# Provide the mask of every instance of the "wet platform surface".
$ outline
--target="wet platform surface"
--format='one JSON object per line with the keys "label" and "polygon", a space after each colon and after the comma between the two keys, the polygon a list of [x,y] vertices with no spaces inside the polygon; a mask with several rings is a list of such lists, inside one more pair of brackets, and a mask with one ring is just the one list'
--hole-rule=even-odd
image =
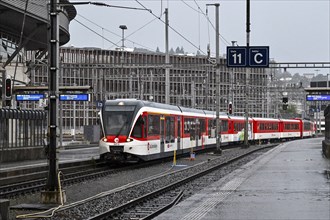
{"label": "wet platform surface", "polygon": [[[85,146],[76,146],[71,148],[63,149],[59,149],[58,152],[58,159],[60,164],[65,163],[89,160],[99,159],[99,149],[97,145]],[[47,159],[42,159],[40,160],[28,160],[24,161],[10,162],[0,163],[0,172],[3,172],[13,170],[17,170],[26,168],[37,167],[45,166],[49,163]]]}
{"label": "wet platform surface", "polygon": [[215,220],[221,219],[230,220],[235,220],[258,219],[262,220],[313,219],[330,219],[330,181],[329,177],[330,161],[322,156],[322,145],[321,141],[325,138],[314,138],[294,141],[282,144],[254,160],[208,187],[170,209],[154,219],[158,220],[177,219],[198,220],[196,219]]}

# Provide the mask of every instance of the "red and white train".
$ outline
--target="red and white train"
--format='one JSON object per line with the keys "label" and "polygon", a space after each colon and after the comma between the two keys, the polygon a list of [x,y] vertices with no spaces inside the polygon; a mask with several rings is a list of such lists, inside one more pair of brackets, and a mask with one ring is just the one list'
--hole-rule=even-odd
{"label": "red and white train", "polygon": [[[174,150],[179,154],[206,149],[207,148],[214,148],[216,143],[216,121],[215,112],[151,102],[131,99],[106,100],[100,112],[101,125],[103,133],[103,137],[100,141],[99,146],[101,159],[117,162],[146,161],[171,156]],[[262,141],[310,137],[315,136],[315,125],[312,121],[297,119],[249,118],[248,135],[249,142],[258,142]],[[221,144],[238,143],[244,141],[245,117],[229,116],[226,114],[220,114],[221,126]]]}

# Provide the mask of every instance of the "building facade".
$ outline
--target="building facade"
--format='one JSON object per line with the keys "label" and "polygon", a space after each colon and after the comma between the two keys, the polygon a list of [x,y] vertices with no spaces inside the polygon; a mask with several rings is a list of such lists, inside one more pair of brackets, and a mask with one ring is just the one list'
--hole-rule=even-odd
{"label": "building facade", "polygon": [[[97,115],[98,109],[103,101],[108,99],[131,98],[165,103],[166,97],[165,91],[168,84],[169,88],[169,104],[215,111],[216,107],[216,85],[215,81],[216,67],[206,56],[171,55],[169,65],[165,65],[165,54],[153,52],[132,52],[124,50],[104,50],[97,48],[85,48],[64,47],[60,49],[60,67],[59,86],[89,86],[93,88],[90,102],[60,102],[60,108],[64,131],[69,131],[74,125],[77,130],[82,131],[84,125],[97,125]],[[233,104],[233,115],[244,115],[246,95],[245,89],[246,73],[244,68],[227,68],[225,58],[220,58],[220,112],[228,112],[229,101]],[[248,110],[250,116],[259,117],[266,117],[267,107],[267,91],[268,73],[263,69],[251,69],[248,79]],[[37,59],[35,52],[31,51],[26,55],[33,62],[29,62],[31,71],[30,84],[36,86],[48,86],[48,68],[46,64],[47,60]],[[166,83],[166,68],[169,68],[169,79]]]}

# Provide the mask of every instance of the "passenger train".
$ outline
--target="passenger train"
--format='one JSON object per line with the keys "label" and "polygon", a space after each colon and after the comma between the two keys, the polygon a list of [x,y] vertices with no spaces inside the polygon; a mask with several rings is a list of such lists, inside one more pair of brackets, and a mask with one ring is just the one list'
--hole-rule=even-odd
{"label": "passenger train", "polygon": [[[216,144],[216,119],[215,112],[145,101],[133,99],[106,100],[99,114],[103,136],[100,141],[99,146],[101,159],[114,162],[132,162],[145,161],[172,156],[174,151],[179,154],[202,150],[209,148],[214,148]],[[312,121],[297,119],[248,118],[248,138],[249,142],[259,142],[263,141],[311,137],[315,135],[315,125]],[[221,144],[239,143],[244,141],[244,137],[245,117],[231,116],[222,113],[220,116],[220,122]]]}

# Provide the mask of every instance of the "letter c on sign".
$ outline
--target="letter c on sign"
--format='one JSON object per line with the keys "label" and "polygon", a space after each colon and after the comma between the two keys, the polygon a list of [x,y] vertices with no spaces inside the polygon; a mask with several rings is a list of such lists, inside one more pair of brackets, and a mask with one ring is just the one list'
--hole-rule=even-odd
{"label": "letter c on sign", "polygon": [[[254,56],[254,59],[255,63],[259,64],[263,62],[262,57],[264,56],[260,53],[256,53]],[[260,59],[257,58],[260,57]]]}

